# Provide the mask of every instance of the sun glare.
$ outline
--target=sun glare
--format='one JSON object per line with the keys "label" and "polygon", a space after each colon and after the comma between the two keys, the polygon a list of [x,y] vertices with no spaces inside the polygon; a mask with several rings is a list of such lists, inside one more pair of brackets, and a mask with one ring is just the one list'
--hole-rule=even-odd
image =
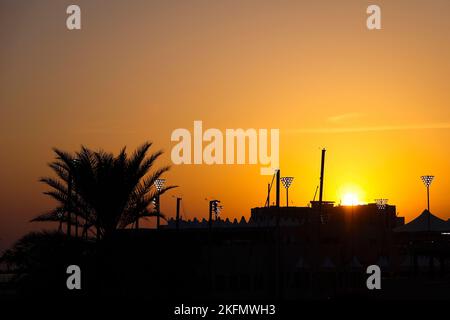
{"label": "sun glare", "polygon": [[360,204],[360,202],[357,194],[353,193],[346,193],[342,198],[342,200],[341,204],[347,206],[356,205]]}

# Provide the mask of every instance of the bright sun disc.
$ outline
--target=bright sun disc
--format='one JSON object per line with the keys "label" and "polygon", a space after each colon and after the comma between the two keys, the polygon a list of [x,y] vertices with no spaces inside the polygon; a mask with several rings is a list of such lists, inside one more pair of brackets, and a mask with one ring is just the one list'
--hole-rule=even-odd
{"label": "bright sun disc", "polygon": [[353,205],[357,205],[359,204],[359,200],[357,195],[353,193],[347,193],[343,196],[342,201],[342,205],[348,205],[346,206]]}

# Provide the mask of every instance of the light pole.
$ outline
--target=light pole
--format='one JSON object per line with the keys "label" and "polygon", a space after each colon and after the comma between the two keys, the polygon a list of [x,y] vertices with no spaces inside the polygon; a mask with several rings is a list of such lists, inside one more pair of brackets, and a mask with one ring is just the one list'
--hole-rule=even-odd
{"label": "light pole", "polygon": [[208,223],[209,231],[211,231],[212,227],[213,215],[214,213],[214,217],[216,221],[217,219],[219,214],[222,207],[222,206],[219,205],[220,201],[216,199],[209,201],[209,218]]}
{"label": "light pole", "polygon": [[71,237],[71,215],[72,191],[72,170],[73,169],[69,168],[68,179],[68,195],[66,208],[67,214],[67,236],[70,237]]}
{"label": "light pole", "polygon": [[382,214],[381,213],[381,218],[384,219],[385,228],[383,228],[383,235],[382,242],[383,252],[385,252],[387,245],[388,242],[390,241],[388,230],[391,230],[391,217],[385,210],[387,206],[388,200],[389,199],[379,198],[380,199],[375,199],[375,201],[377,208]]}
{"label": "light pole", "polygon": [[421,176],[421,178],[423,182],[427,189],[427,208],[429,212],[430,210],[429,189],[434,178],[434,176],[432,175],[423,175],[425,176]]}
{"label": "light pole", "polygon": [[154,184],[156,188],[157,192],[156,198],[156,202],[157,220],[157,229],[159,229],[160,225],[160,193],[164,185],[165,181],[165,179],[164,179],[159,178],[155,180]]}
{"label": "light pole", "polygon": [[[72,166],[69,166],[68,171],[68,194],[66,210],[67,212],[67,236],[70,237],[71,235],[72,215],[71,217],[72,211],[72,197],[73,183],[74,181],[73,172],[77,165],[79,160],[77,159],[73,159],[72,162]],[[76,214],[75,216],[75,235],[77,238],[78,234],[78,220]]]}
{"label": "light pole", "polygon": [[283,177],[282,176],[281,181],[283,185],[286,190],[286,206],[289,207],[288,194],[289,187],[290,187],[294,178],[295,177]]}
{"label": "light pole", "polygon": [[434,176],[432,175],[425,175],[420,177],[426,187],[427,191],[427,205],[428,215],[427,217],[428,231],[430,231],[430,214],[431,216],[430,209],[430,202],[429,189],[434,178]]}
{"label": "light pole", "polygon": [[176,204],[176,229],[178,232],[179,228],[180,214],[180,206],[182,199],[181,197],[177,197],[176,200],[177,201]]}
{"label": "light pole", "polygon": [[384,216],[385,222],[386,226],[390,227],[390,220],[388,214],[386,214],[385,210],[387,206],[388,200],[389,199],[380,198],[375,200],[377,208],[379,211],[383,211]]}
{"label": "light pole", "polygon": [[380,210],[384,210],[386,208],[388,201],[388,199],[385,199],[381,198],[379,199],[375,199],[376,205],[379,211]]}

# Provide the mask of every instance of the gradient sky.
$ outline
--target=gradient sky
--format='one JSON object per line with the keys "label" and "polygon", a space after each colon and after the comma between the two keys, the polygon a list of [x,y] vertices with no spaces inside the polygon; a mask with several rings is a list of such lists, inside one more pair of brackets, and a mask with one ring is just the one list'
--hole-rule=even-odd
{"label": "gradient sky", "polygon": [[[166,152],[160,164],[170,164],[171,132],[178,127],[192,130],[193,120],[202,120],[205,128],[280,128],[280,162],[282,174],[296,176],[289,193],[294,205],[304,205],[313,197],[318,181],[321,147],[327,147],[325,199],[339,201],[346,192],[356,192],[363,202],[384,196],[409,221],[426,207],[426,194],[419,175],[431,173],[437,176],[431,191],[431,210],[442,218],[450,218],[448,191],[450,187],[450,80],[450,1],[250,1],[246,0],[200,1],[2,1],[0,5],[0,144],[0,250],[23,234],[44,225],[27,223],[29,219],[53,206],[52,200],[41,194],[47,188],[37,182],[39,177],[51,174],[46,165],[52,158],[52,146],[73,152],[82,144],[117,152],[124,144],[131,150],[148,139]],[[206,197],[218,197],[224,206],[223,217],[249,216],[251,207],[264,205],[268,177],[259,175],[259,165],[199,166],[174,166],[166,178],[181,187],[171,195],[183,195],[183,215],[188,218],[207,216]],[[82,12],[82,31],[68,31],[65,25],[67,5],[80,4]],[[382,10],[382,31],[368,31],[365,26],[367,5],[379,4]],[[162,200],[162,210],[173,216],[176,200],[167,194]]]}

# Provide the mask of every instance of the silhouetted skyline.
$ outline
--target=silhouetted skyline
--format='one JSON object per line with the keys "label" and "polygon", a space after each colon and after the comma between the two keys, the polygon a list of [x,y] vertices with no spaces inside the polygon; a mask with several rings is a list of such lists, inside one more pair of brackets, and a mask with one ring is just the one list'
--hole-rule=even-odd
{"label": "silhouetted skyline", "polygon": [[[177,128],[191,128],[193,121],[199,119],[210,128],[280,128],[280,165],[286,175],[296,177],[288,196],[293,205],[303,206],[312,199],[318,182],[319,149],[326,147],[329,152],[324,198],[338,202],[349,192],[357,193],[362,203],[385,197],[397,205],[397,211],[409,221],[427,206],[420,175],[433,174],[437,177],[432,187],[432,212],[444,219],[450,218],[448,195],[450,188],[449,112],[450,22],[444,15],[450,10],[448,1],[377,1],[383,11],[383,29],[369,32],[365,26],[367,2],[354,0],[338,3],[334,1],[304,2],[247,1],[238,5],[228,1],[200,2],[102,2],[82,1],[83,29],[72,32],[65,28],[66,4],[58,1],[0,3],[0,67],[0,134],[3,152],[0,161],[0,250],[9,247],[16,238],[37,227],[28,220],[54,206],[53,202],[41,194],[46,188],[38,182],[39,177],[51,174],[46,164],[53,160],[52,146],[73,152],[82,144],[90,148],[118,152],[124,144],[131,150],[148,139],[165,151],[160,164],[170,166],[171,132]],[[175,196],[182,195],[184,209],[190,217],[207,217],[206,198],[220,198],[224,206],[223,217],[250,216],[250,208],[264,205],[268,177],[259,176],[259,166],[202,166],[173,166],[166,176],[168,183],[181,186],[161,199],[162,210],[170,217],[175,216]]]}

